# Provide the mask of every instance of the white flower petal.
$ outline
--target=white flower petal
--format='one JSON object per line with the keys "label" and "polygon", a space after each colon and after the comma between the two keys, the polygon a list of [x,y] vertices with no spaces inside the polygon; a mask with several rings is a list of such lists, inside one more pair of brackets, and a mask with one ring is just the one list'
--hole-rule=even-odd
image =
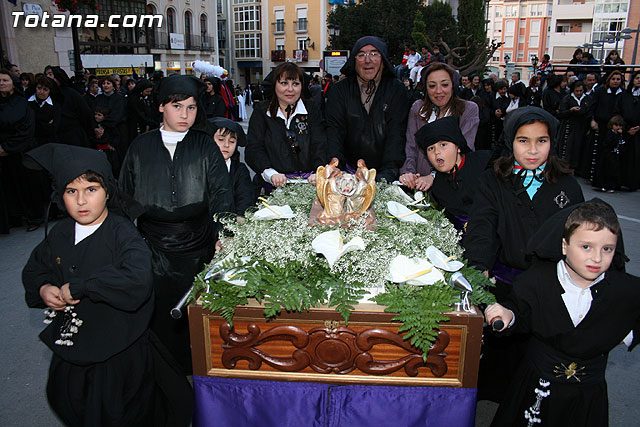
{"label": "white flower petal", "polygon": [[361,237],[354,237],[350,242],[346,243],[342,242],[342,238],[339,230],[331,230],[317,236],[312,242],[312,246],[315,251],[324,255],[331,267],[333,267],[334,263],[343,255],[348,252],[356,250],[365,250],[365,244]]}
{"label": "white flower petal", "polygon": [[408,208],[402,204],[394,201],[387,201],[387,209],[390,214],[394,216],[398,219],[403,222],[424,223],[429,223],[426,219],[416,213],[411,213],[412,210]]}
{"label": "white flower petal", "polygon": [[296,216],[289,205],[279,206],[271,205],[270,208],[266,207],[257,211],[253,216],[253,219],[258,220],[288,219],[293,218]]}
{"label": "white flower petal", "polygon": [[444,253],[434,246],[429,246],[426,251],[427,257],[431,263],[438,268],[449,272],[453,272],[457,271],[465,265],[461,262],[447,257]]}

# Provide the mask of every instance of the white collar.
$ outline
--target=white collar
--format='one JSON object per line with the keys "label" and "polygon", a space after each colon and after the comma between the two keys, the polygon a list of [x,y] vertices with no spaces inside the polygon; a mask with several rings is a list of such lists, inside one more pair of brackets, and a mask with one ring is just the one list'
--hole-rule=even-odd
{"label": "white collar", "polygon": [[495,97],[495,99],[498,99],[504,97],[500,95],[499,92],[496,92]]}
{"label": "white collar", "polygon": [[571,94],[571,95],[577,102],[579,107],[581,104],[581,102],[585,97],[586,96],[585,93],[579,98],[576,97],[574,93]]}
{"label": "white collar", "polygon": [[[276,117],[281,118],[285,121],[286,127],[289,128],[291,122],[296,115],[307,115],[308,113],[304,104],[300,98],[296,104],[296,107],[294,111],[291,115],[288,120],[283,112],[279,106],[278,108]],[[270,111],[267,111],[267,116],[271,117]]]}
{"label": "white collar", "polygon": [[41,102],[40,103],[35,94],[34,94],[27,100],[30,101],[36,101],[34,102],[39,103],[40,108],[41,107],[46,103],[52,106],[53,106],[53,103],[50,96],[48,98]]}
{"label": "white collar", "polygon": [[605,277],[606,272],[603,273],[596,278],[587,288],[583,288],[577,285],[571,277],[567,268],[564,260],[560,260],[557,265],[557,277],[565,292],[571,292],[577,290],[587,289],[602,281]]}
{"label": "white collar", "polygon": [[632,95],[635,96],[640,96],[640,88],[636,88],[638,89],[632,89]]}
{"label": "white collar", "polygon": [[[621,88],[618,88],[616,92],[615,91],[615,95],[619,94],[619,93],[623,92]],[[610,94],[613,93],[611,88],[608,88],[606,92]]]}
{"label": "white collar", "polygon": [[230,158],[226,160],[225,159],[225,163],[227,167],[228,171],[229,172],[230,172],[231,164],[231,158]]}

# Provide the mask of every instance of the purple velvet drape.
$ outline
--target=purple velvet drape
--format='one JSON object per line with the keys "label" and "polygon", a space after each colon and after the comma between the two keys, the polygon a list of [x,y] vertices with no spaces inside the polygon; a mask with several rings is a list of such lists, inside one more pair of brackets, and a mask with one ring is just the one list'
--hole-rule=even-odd
{"label": "purple velvet drape", "polygon": [[247,427],[251,426],[272,427],[292,426],[335,427],[434,426],[473,427],[475,419],[476,389],[440,387],[406,387],[350,385],[341,386],[317,383],[265,381],[194,376],[195,403],[193,427]]}

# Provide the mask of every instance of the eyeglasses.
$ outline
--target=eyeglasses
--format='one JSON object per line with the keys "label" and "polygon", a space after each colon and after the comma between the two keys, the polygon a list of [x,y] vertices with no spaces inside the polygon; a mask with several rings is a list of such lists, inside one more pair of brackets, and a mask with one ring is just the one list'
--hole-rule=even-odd
{"label": "eyeglasses", "polygon": [[371,61],[372,60],[376,60],[381,58],[381,53],[377,51],[372,51],[367,53],[363,52],[360,52],[355,55],[357,60],[362,61],[364,61],[366,57],[369,57]]}
{"label": "eyeglasses", "polygon": [[300,152],[301,150],[300,146],[297,140],[295,131],[287,129],[286,132],[287,137],[289,141],[290,149],[296,154]]}

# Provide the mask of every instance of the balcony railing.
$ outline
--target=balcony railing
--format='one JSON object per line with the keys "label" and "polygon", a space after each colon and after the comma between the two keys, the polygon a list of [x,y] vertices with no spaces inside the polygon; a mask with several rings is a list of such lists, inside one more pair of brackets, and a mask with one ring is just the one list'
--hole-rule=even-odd
{"label": "balcony railing", "polygon": [[302,50],[298,49],[294,49],[293,52],[293,59],[297,61],[295,62],[300,62],[300,61],[304,62],[308,61],[308,50],[306,49]]}
{"label": "balcony railing", "polygon": [[271,50],[271,61],[274,62],[285,62],[286,60],[286,51],[284,50]]}
{"label": "balcony railing", "polygon": [[275,34],[279,34],[284,33],[285,29],[285,24],[284,20],[277,20],[274,22],[272,22],[273,29],[273,33]]}
{"label": "balcony railing", "polygon": [[[184,50],[215,51],[215,38],[213,37],[196,35],[190,35],[184,34]],[[154,49],[170,49],[169,34],[163,31],[155,31],[152,37],[149,38],[149,48]]]}
{"label": "balcony railing", "polygon": [[293,21],[294,25],[294,31],[298,33],[303,32],[307,32],[307,28],[308,22],[306,18],[301,18],[296,21]]}

